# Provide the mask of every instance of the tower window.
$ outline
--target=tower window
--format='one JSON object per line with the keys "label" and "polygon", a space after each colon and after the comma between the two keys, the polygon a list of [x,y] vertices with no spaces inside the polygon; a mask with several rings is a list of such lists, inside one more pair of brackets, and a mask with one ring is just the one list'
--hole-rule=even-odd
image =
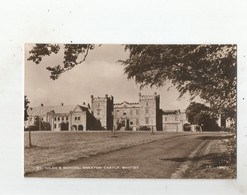
{"label": "tower window", "polygon": [[75,117],[75,120],[77,120],[77,117]]}
{"label": "tower window", "polygon": [[149,113],[149,109],[147,108],[146,107],[145,113],[148,114]]}
{"label": "tower window", "polygon": [[78,117],[78,120],[80,120],[80,117]]}

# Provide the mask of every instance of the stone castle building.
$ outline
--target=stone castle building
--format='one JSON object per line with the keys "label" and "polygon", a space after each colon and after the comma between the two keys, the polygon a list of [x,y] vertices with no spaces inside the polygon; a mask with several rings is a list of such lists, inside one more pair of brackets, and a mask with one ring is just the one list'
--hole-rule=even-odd
{"label": "stone castle building", "polygon": [[177,132],[181,132],[185,130],[183,128],[184,124],[188,123],[187,118],[185,113],[180,111],[181,110],[163,110],[162,113],[162,129],[166,131]]}
{"label": "stone castle building", "polygon": [[[84,103],[81,105],[70,105],[46,106],[42,105],[37,107],[29,108],[28,113],[29,116],[27,121],[25,121],[25,127],[38,126],[41,131],[43,123],[49,124],[51,131],[75,131],[98,130],[112,130],[114,127],[116,130],[127,131],[152,130],[163,131],[182,131],[185,119],[181,117],[181,113],[176,112],[171,115],[165,112],[160,109],[160,96],[155,93],[152,95],[143,95],[139,92],[139,102],[131,103],[125,101],[121,103],[114,103],[113,96],[106,95],[103,97],[97,97],[91,96],[91,106]],[[173,115],[179,118],[179,120],[171,120]],[[177,126],[172,128],[173,125]]]}
{"label": "stone castle building", "polygon": [[161,118],[160,103],[160,96],[155,93],[154,95],[141,95],[141,93],[139,93],[139,102],[134,103],[130,103],[125,101],[121,103],[114,104],[114,125],[117,129],[130,130],[136,131],[137,130],[146,130],[150,129],[157,130],[161,130],[162,126]]}

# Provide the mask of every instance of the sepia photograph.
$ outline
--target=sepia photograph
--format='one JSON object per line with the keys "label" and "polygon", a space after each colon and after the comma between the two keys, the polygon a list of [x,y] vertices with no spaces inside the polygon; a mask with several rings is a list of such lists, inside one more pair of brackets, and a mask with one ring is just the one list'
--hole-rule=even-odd
{"label": "sepia photograph", "polygon": [[130,178],[199,179],[237,179],[237,44],[78,44],[74,43],[62,44],[49,43],[45,44],[26,43],[24,47],[24,146],[24,177],[62,178]]}

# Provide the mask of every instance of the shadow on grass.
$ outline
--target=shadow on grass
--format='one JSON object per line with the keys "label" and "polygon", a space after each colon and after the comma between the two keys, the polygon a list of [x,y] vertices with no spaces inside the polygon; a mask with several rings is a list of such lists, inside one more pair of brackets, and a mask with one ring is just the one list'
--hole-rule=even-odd
{"label": "shadow on grass", "polygon": [[216,140],[229,139],[233,137],[234,136],[228,135],[224,135],[226,136],[201,136],[196,139],[207,140]]}
{"label": "shadow on grass", "polygon": [[209,154],[201,156],[189,158],[190,157],[181,157],[169,158],[161,159],[159,160],[170,161],[179,162],[181,163],[187,161],[195,162],[200,161],[204,161],[200,167],[203,168],[210,167],[208,166],[213,167],[226,166],[230,166],[230,157],[225,153],[220,154],[218,153],[212,153],[210,154]]}
{"label": "shadow on grass", "polygon": [[27,150],[36,149],[49,149],[52,147],[48,147],[42,146],[32,145],[31,147],[29,146],[25,146],[24,149],[29,149]]}

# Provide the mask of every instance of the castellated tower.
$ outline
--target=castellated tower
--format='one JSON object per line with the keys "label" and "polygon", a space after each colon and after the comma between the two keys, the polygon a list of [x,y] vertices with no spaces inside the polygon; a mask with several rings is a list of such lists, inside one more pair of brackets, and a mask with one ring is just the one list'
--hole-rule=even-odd
{"label": "castellated tower", "polygon": [[162,127],[162,123],[160,115],[160,95],[157,95],[157,93],[154,93],[154,95],[141,95],[141,93],[139,93],[139,99],[140,111],[139,120],[140,126],[146,126],[150,128],[153,128],[153,130],[160,130]]}
{"label": "castellated tower", "polygon": [[113,96],[108,97],[107,93],[105,96],[106,97],[93,97],[95,96],[91,95],[91,109],[94,116],[99,122],[102,129],[111,130],[112,130],[113,126]]}

